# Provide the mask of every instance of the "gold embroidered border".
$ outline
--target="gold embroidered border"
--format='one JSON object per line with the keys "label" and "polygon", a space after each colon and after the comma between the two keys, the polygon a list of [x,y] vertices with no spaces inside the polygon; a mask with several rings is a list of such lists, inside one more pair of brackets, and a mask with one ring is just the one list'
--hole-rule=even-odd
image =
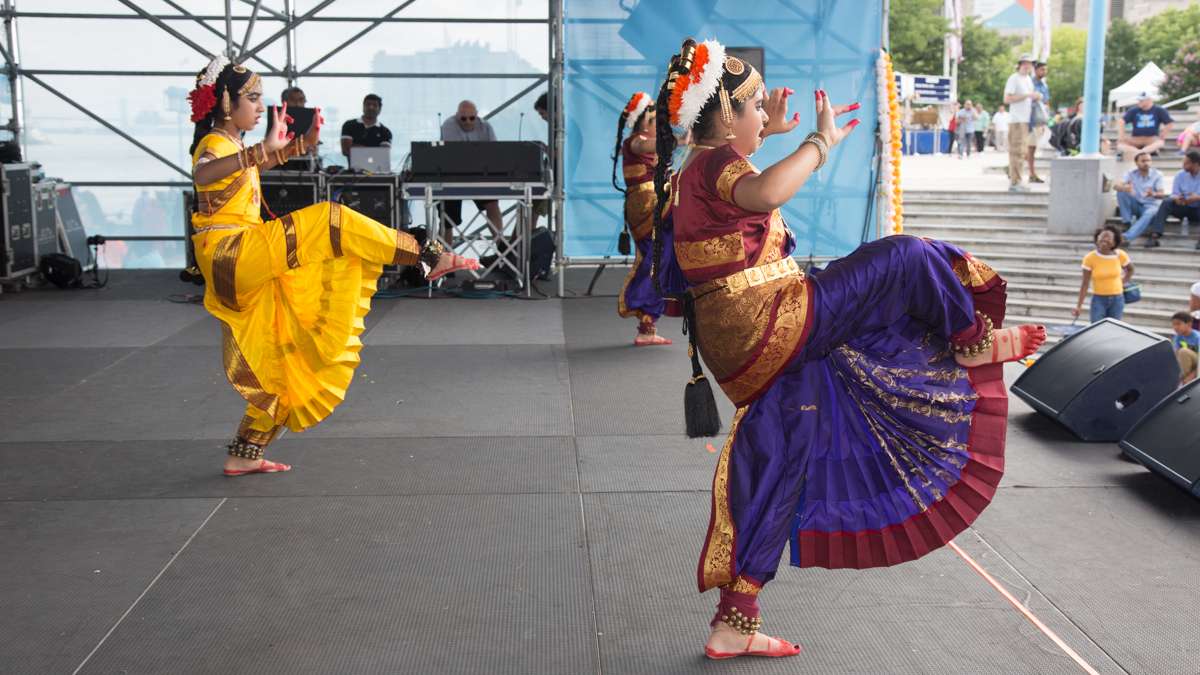
{"label": "gold embroidered border", "polygon": [[745,405],[786,366],[799,347],[808,322],[808,289],[805,281],[796,279],[780,290],[782,297],[778,308],[773,317],[772,331],[763,349],[747,368],[734,378],[719,385],[735,405]]}
{"label": "gold embroidered border", "polygon": [[676,241],[675,246],[677,259],[681,269],[688,270],[718,266],[746,260],[746,256],[741,232],[734,232],[729,234],[694,242]]}
{"label": "gold embroidered border", "polygon": [[236,285],[236,269],[244,232],[239,232],[221,239],[217,244],[214,253],[212,266],[213,284],[213,289],[223,305],[234,311],[241,311],[238,303]]}
{"label": "gold embroidered border", "polygon": [[624,216],[634,240],[641,240],[651,236],[653,230],[654,210],[657,200],[652,183],[644,183],[650,188],[638,190],[631,189],[626,193],[624,203]]}
{"label": "gold embroidered border", "polygon": [[[414,237],[401,230],[396,229],[396,249],[392,265],[414,265],[419,261],[420,255],[420,247]],[[433,236],[432,233],[427,236]]]}
{"label": "gold embroidered border", "polygon": [[716,180],[716,189],[718,197],[726,202],[733,203],[733,190],[736,183],[740,178],[748,174],[756,173],[755,168],[746,159],[737,159],[724,167]]}
{"label": "gold embroidered border", "polygon": [[956,259],[953,265],[954,272],[964,286],[968,288],[976,288],[983,287],[997,276],[996,272],[988,265],[971,257]]}
{"label": "gold embroidered border", "polygon": [[735,563],[735,525],[729,505],[729,470],[731,451],[742,419],[747,409],[741,406],[736,412],[732,422],[730,431],[717,462],[712,485],[711,526],[701,562],[701,591],[729,584],[733,579]]}
{"label": "gold embroidered border", "polygon": [[272,428],[266,432],[252,428],[256,421],[252,415],[248,414],[243,417],[237,432],[237,437],[250,443],[261,446],[267,446],[274,438],[280,427],[272,423]]}
{"label": "gold embroidered border", "polygon": [[623,165],[622,171],[624,179],[627,181],[644,177],[651,172],[651,168],[643,164],[633,164],[631,165]]}
{"label": "gold embroidered border", "polygon": [[750,595],[758,595],[762,588],[761,586],[739,574],[732,583],[727,586],[728,589],[734,592]]}
{"label": "gold embroidered border", "polygon": [[778,261],[783,258],[783,247],[786,236],[787,229],[780,210],[776,209],[772,213],[768,223],[768,230],[761,247],[755,265],[763,265]]}
{"label": "gold embroidered border", "polygon": [[299,266],[298,255],[296,226],[292,214],[287,214],[281,218],[281,221],[285,237],[287,264],[291,270]]}
{"label": "gold embroidered border", "polygon": [[278,397],[266,391],[244,357],[228,325],[222,322],[223,339],[222,346],[224,369],[228,380],[235,389],[245,400],[271,417],[277,420],[278,404]]}
{"label": "gold embroidered border", "polygon": [[220,190],[197,191],[196,195],[198,211],[204,215],[210,216],[214,215],[231,200],[250,181],[250,171],[242,171],[229,185]]}
{"label": "gold embroidered border", "polygon": [[341,257],[343,253],[341,245],[341,205],[336,203],[331,202],[329,206],[330,210],[329,229],[330,242],[332,251],[334,257]]}

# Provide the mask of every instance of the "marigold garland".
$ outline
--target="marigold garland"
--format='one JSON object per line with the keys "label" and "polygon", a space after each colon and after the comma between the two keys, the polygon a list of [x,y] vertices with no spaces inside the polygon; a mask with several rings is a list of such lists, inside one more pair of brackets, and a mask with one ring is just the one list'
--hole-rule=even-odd
{"label": "marigold garland", "polygon": [[897,88],[892,61],[888,52],[881,50],[876,66],[877,72],[879,129],[884,152],[881,165],[881,191],[885,201],[885,216],[892,234],[901,234],[903,230],[903,217],[902,190],[900,184],[900,174],[902,130]]}

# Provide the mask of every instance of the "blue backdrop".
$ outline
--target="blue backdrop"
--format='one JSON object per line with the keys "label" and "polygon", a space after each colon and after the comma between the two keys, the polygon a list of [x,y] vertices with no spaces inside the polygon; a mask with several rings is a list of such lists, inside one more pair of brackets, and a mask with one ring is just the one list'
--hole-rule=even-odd
{"label": "blue backdrop", "polygon": [[790,134],[771,137],[751,161],[761,169],[789,154],[814,127],[813,89],[824,88],[836,103],[861,102],[861,125],[784,209],[784,216],[798,238],[796,256],[842,256],[875,235],[873,191],[876,174],[877,93],[874,70],[882,35],[882,0],[640,0],[566,0],[564,93],[566,126],[564,165],[566,195],[564,255],[573,258],[615,256],[622,223],[622,197],[610,183],[618,114],[635,90],[656,96],[668,61],[685,37],[715,38],[727,46],[763,48],[767,87],[787,86],[797,90],[790,109],[801,114],[801,125]]}

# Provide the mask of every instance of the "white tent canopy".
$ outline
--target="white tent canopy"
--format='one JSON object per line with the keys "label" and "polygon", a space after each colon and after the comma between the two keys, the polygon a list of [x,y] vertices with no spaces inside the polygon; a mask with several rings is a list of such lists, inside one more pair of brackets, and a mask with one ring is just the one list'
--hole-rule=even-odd
{"label": "white tent canopy", "polygon": [[1140,71],[1126,82],[1112,89],[1109,94],[1109,103],[1121,107],[1131,106],[1136,103],[1142,92],[1147,92],[1156,99],[1159,93],[1159,86],[1165,78],[1165,73],[1154,62],[1148,62]]}

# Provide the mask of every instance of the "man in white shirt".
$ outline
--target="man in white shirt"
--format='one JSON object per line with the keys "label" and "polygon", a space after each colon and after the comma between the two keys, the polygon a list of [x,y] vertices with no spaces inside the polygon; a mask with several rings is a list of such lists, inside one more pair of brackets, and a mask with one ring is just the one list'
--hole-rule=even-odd
{"label": "man in white shirt", "polygon": [[997,150],[1007,150],[1007,142],[1009,125],[1011,117],[1004,105],[1001,105],[993,115],[991,121],[994,133],[995,146]]}
{"label": "man in white shirt", "polygon": [[1041,96],[1035,89],[1031,73],[1033,69],[1033,61],[1031,55],[1022,55],[1018,62],[1017,71],[1008,77],[1004,91],[1004,102],[1009,105],[1010,115],[1008,140],[1009,146],[1009,165],[1010,191],[1018,192],[1029,190],[1022,183],[1022,166],[1024,162],[1029,132],[1029,122],[1032,111],[1032,102],[1040,100]]}

